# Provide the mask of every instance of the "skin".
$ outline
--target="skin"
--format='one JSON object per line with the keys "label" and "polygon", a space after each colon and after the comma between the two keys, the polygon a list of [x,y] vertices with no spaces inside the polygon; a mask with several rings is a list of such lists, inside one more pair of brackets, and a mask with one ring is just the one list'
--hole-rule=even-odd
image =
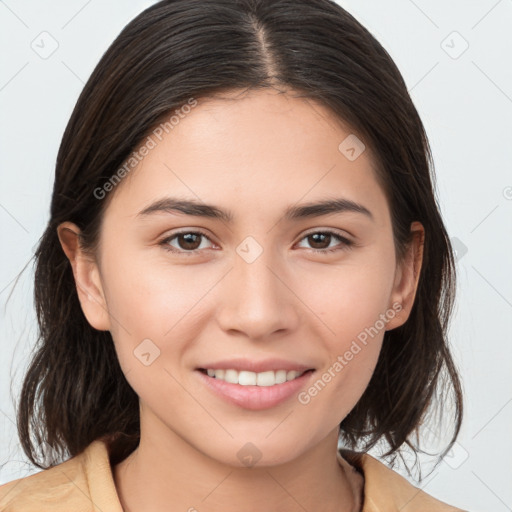
{"label": "skin", "polygon": [[[99,251],[90,257],[77,244],[78,227],[68,221],[58,227],[60,242],[71,263],[83,312],[93,328],[111,331],[123,373],[140,398],[141,436],[140,447],[112,470],[124,510],[197,510],[214,512],[278,510],[357,511],[363,480],[335,460],[339,425],[361,397],[376,366],[385,330],[395,329],[407,320],[414,300],[422,258],[423,227],[417,221],[410,226],[415,235],[403,263],[398,264],[395,253],[389,207],[374,172],[372,156],[368,148],[352,162],[337,147],[352,132],[317,103],[267,89],[243,95],[233,93],[200,101],[115,189],[102,223]],[[374,324],[396,302],[403,309],[305,406],[295,396],[269,409],[253,412],[215,397],[193,371],[201,363],[237,356],[258,359],[278,357],[308,364],[321,375],[348,349],[357,335]],[[138,218],[139,211],[166,195],[198,200],[233,212],[233,223],[166,211]],[[289,221],[282,216],[288,206],[340,196],[362,204],[373,214],[373,220],[361,213],[345,212]],[[160,355],[147,367],[132,352],[148,337],[160,350]],[[250,264],[235,251],[248,235],[254,238],[264,251]],[[182,254],[166,251],[161,241],[182,229],[207,234],[190,245],[178,237],[166,243]],[[261,459],[252,467],[245,467],[236,453],[249,441],[261,452]],[[335,237],[317,241],[306,235],[332,229],[356,244],[348,248]],[[312,251],[338,247],[331,254]]]}

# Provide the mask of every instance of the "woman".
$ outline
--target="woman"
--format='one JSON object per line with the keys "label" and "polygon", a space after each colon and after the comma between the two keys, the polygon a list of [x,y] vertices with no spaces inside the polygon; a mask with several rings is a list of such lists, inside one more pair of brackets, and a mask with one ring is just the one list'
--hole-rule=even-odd
{"label": "woman", "polygon": [[380,441],[387,443],[386,456],[400,455],[405,445],[419,453],[412,441],[430,410],[444,371],[455,397],[454,432],[441,458],[455,442],[462,420],[462,394],[459,378],[447,345],[446,330],[454,298],[453,253],[433,194],[430,148],[423,127],[400,73],[385,50],[354,18],[330,0],[164,0],[147,9],[127,25],[102,58],[82,92],[63,137],[57,161],[50,220],[36,254],[35,294],[41,344],[28,370],[20,398],[18,418],[20,440],[29,459],[44,471],[0,486],[0,510],[152,510],[313,510],[317,511],[458,510],[425,493],[366,452]]}

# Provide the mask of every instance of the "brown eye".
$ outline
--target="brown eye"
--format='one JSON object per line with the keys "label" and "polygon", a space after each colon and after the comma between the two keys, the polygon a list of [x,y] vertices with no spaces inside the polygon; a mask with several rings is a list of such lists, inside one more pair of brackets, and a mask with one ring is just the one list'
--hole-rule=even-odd
{"label": "brown eye", "polygon": [[[302,240],[307,240],[313,252],[324,253],[328,253],[349,248],[353,246],[353,242],[342,236],[332,231],[317,231],[306,235]],[[341,243],[336,244],[334,247],[331,247],[331,242],[336,240]]]}
{"label": "brown eye", "polygon": [[176,233],[160,242],[160,243],[167,251],[189,255],[196,254],[200,249],[209,248],[202,244],[203,239],[210,240],[205,234],[201,232],[184,231],[182,232]]}
{"label": "brown eye", "polygon": [[176,238],[179,242],[178,245],[183,249],[190,250],[194,250],[199,248],[201,240],[202,235],[194,233],[187,233],[183,234],[179,234]]}
{"label": "brown eye", "polygon": [[331,234],[323,233],[315,233],[307,236],[308,240],[314,249],[324,249],[329,247],[332,236]]}

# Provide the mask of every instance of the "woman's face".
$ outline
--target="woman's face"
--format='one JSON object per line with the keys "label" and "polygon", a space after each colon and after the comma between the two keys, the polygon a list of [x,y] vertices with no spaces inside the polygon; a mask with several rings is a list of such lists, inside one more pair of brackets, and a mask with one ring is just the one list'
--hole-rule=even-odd
{"label": "woman's face", "polygon": [[[385,331],[399,326],[407,319],[415,288],[411,265],[397,267],[388,204],[374,174],[370,153],[319,104],[266,90],[233,99],[201,100],[170,129],[154,132],[146,157],[115,188],[104,217],[97,260],[76,270],[83,310],[92,326],[111,331],[123,373],[140,398],[142,436],[150,436],[161,444],[178,438],[190,447],[227,464],[241,466],[252,460],[271,465],[292,460],[326,439],[337,437],[338,425],[358,402],[374,372]],[[199,369],[244,370],[224,373],[225,380],[240,379],[246,386],[211,377]],[[324,201],[338,201],[338,209],[324,210],[310,206]],[[294,368],[301,372],[312,368],[299,378],[281,384]],[[187,207],[188,214],[172,207],[177,200],[197,204]]]}

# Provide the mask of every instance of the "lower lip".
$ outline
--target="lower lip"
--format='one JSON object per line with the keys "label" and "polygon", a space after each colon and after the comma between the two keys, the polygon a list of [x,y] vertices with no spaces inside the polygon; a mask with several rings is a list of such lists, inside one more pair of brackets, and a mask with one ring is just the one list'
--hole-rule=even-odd
{"label": "lower lip", "polygon": [[307,371],[299,377],[293,380],[271,386],[259,386],[253,385],[245,386],[231,383],[211,377],[201,371],[196,370],[199,376],[212,391],[229,402],[249,410],[261,410],[270,408],[276,406],[288,399],[306,385],[315,371]]}

